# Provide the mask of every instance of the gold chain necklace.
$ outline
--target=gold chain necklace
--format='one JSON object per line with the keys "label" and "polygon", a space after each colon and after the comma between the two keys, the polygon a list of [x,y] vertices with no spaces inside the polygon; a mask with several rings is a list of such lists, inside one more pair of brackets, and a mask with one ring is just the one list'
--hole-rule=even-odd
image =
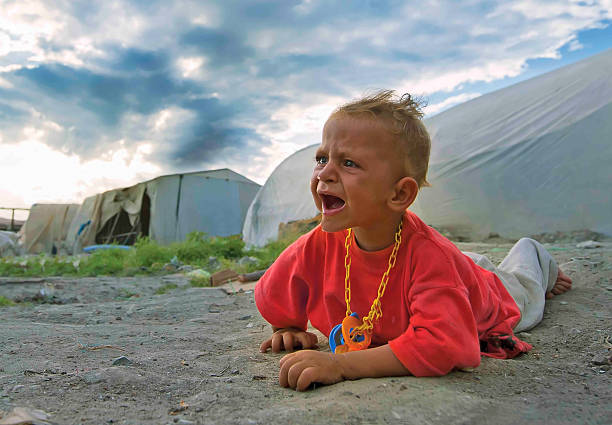
{"label": "gold chain necklace", "polygon": [[[395,265],[397,255],[401,241],[402,222],[400,222],[397,232],[395,234],[395,242],[394,247],[390,255],[388,263],[388,267],[381,279],[376,299],[373,302],[369,314],[362,319],[362,324],[353,328],[350,332],[350,338],[353,342],[358,335],[371,334],[375,321],[379,320],[382,316],[382,310],[381,299],[384,294],[389,278],[390,271]],[[346,315],[348,318],[352,313],[350,306],[351,297],[350,278],[350,268],[351,264],[350,249],[352,241],[351,235],[353,230],[349,227],[345,242],[346,251],[345,262],[345,299],[347,308]]]}

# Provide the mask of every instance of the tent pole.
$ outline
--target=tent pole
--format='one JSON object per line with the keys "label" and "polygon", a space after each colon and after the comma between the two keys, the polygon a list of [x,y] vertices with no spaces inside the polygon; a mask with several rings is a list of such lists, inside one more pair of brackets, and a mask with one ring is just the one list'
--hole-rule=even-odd
{"label": "tent pole", "polygon": [[116,215],[111,229],[106,239],[106,244],[110,243],[110,241],[112,237],[118,221],[121,211],[121,209]]}

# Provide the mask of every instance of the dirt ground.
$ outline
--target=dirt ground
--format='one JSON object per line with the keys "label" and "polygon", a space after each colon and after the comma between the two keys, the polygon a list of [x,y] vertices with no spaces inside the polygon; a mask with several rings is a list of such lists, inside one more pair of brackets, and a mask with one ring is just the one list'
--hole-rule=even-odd
{"label": "dirt ground", "polygon": [[[612,241],[599,248],[580,249],[573,243],[547,245],[567,273],[574,279],[574,290],[548,301],[541,326],[519,336],[534,345],[534,350],[513,360],[483,359],[481,366],[471,372],[454,372],[442,378],[401,378],[365,379],[321,387],[302,393],[279,387],[277,379],[279,355],[258,353],[258,345],[271,331],[256,311],[252,289],[229,295],[217,288],[191,288],[184,276],[121,278],[54,278],[36,279],[0,278],[0,295],[23,302],[13,307],[0,307],[0,410],[6,416],[15,406],[47,412],[50,422],[60,424],[260,424],[275,423],[312,424],[322,423],[483,424],[612,424],[612,386],[609,359],[612,352]],[[509,244],[462,244],[459,248],[487,255],[497,263],[510,248]],[[157,296],[156,289],[173,282],[179,287]],[[320,336],[320,345],[325,351],[327,340]]]}

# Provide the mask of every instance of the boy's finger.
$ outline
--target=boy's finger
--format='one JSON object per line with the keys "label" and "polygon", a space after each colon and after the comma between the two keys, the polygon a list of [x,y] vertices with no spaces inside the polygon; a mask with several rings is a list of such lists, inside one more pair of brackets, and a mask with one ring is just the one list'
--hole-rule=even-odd
{"label": "boy's finger", "polygon": [[271,347],[272,343],[272,338],[269,338],[263,342],[260,346],[260,352],[264,353]]}
{"label": "boy's finger", "polygon": [[301,333],[297,335],[296,334],[296,338],[299,343],[303,349],[306,349],[311,347],[312,346],[311,342],[311,338],[305,333]]}
{"label": "boy's finger", "polygon": [[275,334],[272,336],[271,349],[272,347],[272,352],[277,353],[279,353],[282,349],[282,342],[283,340],[281,335],[279,334]]}
{"label": "boy's finger", "polygon": [[284,348],[287,352],[292,352],[294,348],[294,337],[292,332],[286,332],[282,334],[282,336]]}
{"label": "boy's finger", "polygon": [[309,367],[311,363],[304,361],[299,361],[294,363],[290,366],[288,370],[287,375],[288,386],[292,388],[297,389],[298,380],[305,369]]}
{"label": "boy's finger", "polygon": [[288,387],[288,373],[291,367],[295,362],[296,360],[293,355],[287,355],[282,358],[280,363],[279,378],[279,382],[280,386],[284,387]]}
{"label": "boy's finger", "polygon": [[296,383],[295,389],[298,391],[304,391],[308,389],[312,383],[317,381],[317,369],[314,367],[308,367],[302,371]]}
{"label": "boy's finger", "polygon": [[309,332],[307,332],[307,334],[309,337],[311,341],[312,346],[316,346],[318,343],[318,338],[316,334]]}

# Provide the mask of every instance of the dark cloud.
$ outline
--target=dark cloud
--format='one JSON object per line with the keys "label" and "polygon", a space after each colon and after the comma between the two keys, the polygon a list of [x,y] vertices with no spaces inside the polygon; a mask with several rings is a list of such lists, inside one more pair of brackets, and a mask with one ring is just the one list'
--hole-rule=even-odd
{"label": "dark cloud", "polygon": [[296,54],[294,55],[281,55],[268,59],[264,59],[258,62],[258,70],[257,75],[266,78],[274,78],[285,77],[289,75],[297,75],[311,72],[317,68],[325,68],[335,63],[336,59],[333,55],[316,55]]}
{"label": "dark cloud", "polygon": [[199,26],[195,26],[181,35],[180,40],[182,45],[205,55],[210,59],[210,62],[213,67],[228,65],[235,65],[254,55],[254,50],[245,43],[245,38],[237,32],[227,31],[219,31]]}
{"label": "dark cloud", "polygon": [[165,52],[153,51],[148,51],[135,48],[128,48],[126,49],[122,49],[115,53],[116,57],[113,64],[114,68],[119,70],[133,72],[145,71],[146,72],[151,72],[167,70],[169,65],[169,60],[168,56]]}
{"label": "dark cloud", "polygon": [[[246,142],[259,139],[254,131],[235,124],[237,116],[249,109],[249,103],[243,99],[233,103],[224,103],[215,98],[205,97],[206,87],[192,82],[181,81],[172,77],[172,71],[168,69],[168,58],[158,53],[132,49],[119,49],[109,65],[112,75],[60,65],[44,65],[30,69],[24,68],[13,73],[12,82],[19,87],[19,91],[7,90],[13,98],[20,98],[23,102],[35,105],[36,110],[52,121],[72,130],[61,137],[49,138],[48,142],[68,149],[86,157],[94,156],[108,148],[108,143],[119,139],[139,137],[150,140],[149,128],[141,129],[127,128],[123,120],[127,113],[136,113],[147,117],[169,107],[177,107],[190,112],[195,117],[167,139],[157,141],[168,146],[157,146],[168,158],[157,158],[162,162],[170,161],[177,164],[202,164],[213,159],[217,153],[231,146],[240,149]],[[30,115],[0,102],[0,120],[8,120],[20,117],[25,120]]]}
{"label": "dark cloud", "polygon": [[[37,96],[46,95],[48,101],[65,102],[77,105],[98,116],[103,125],[116,126],[125,112],[136,112],[142,114],[150,114],[175,102],[192,89],[194,85],[176,81],[167,70],[157,71],[166,61],[153,54],[129,51],[122,55],[112,69],[134,70],[133,72],[117,75],[98,73],[85,69],[76,69],[68,66],[55,64],[45,65],[30,69],[24,68],[13,73],[22,88],[29,87]],[[152,71],[145,74],[137,72],[142,69]]]}

